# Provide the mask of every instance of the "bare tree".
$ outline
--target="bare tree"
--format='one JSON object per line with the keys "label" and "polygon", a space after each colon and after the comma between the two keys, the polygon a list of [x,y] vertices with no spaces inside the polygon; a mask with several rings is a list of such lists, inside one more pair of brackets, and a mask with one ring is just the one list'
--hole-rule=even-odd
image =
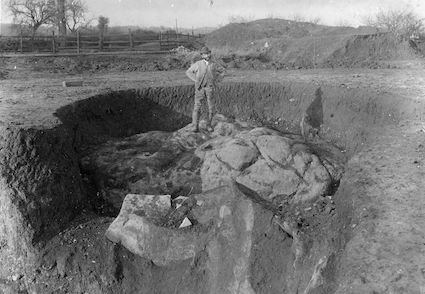
{"label": "bare tree", "polygon": [[31,30],[32,35],[32,39],[34,39],[35,34],[38,29],[41,25],[46,24],[52,21],[56,14],[56,8],[54,0],[9,0],[8,7],[14,17],[14,22],[17,23],[28,26]]}
{"label": "bare tree", "polygon": [[66,8],[65,6],[66,12],[65,16],[66,20],[66,23],[68,30],[74,33],[80,28],[89,26],[89,25],[93,20],[94,19],[87,20],[86,18],[86,14],[88,10],[85,4],[82,0],[66,0]]}
{"label": "bare tree", "polygon": [[424,19],[419,18],[416,14],[411,11],[405,10],[401,10],[379,11],[376,15],[365,20],[366,25],[372,26],[382,30],[390,32],[394,34],[397,38],[402,39],[408,39],[413,35],[417,35],[421,34],[424,30]]}
{"label": "bare tree", "polygon": [[103,16],[99,16],[98,19],[98,24],[97,26],[101,35],[102,35],[107,32],[109,22],[109,18]]}
{"label": "bare tree", "polygon": [[56,22],[58,26],[59,35],[61,36],[65,36],[67,27],[66,24],[66,18],[65,13],[66,15],[66,9],[65,0],[55,0],[56,8]]}

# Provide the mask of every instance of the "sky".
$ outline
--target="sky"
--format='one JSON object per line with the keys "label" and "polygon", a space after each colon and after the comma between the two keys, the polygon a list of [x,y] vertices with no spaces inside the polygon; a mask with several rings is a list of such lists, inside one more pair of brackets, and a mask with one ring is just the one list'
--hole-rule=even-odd
{"label": "sky", "polygon": [[[375,14],[381,10],[385,11],[391,9],[408,9],[414,11],[420,18],[425,18],[425,0],[419,0],[213,0],[213,5],[210,5],[210,0],[85,0],[91,17],[96,18],[100,15],[110,18],[110,25],[134,25],[143,27],[158,26],[173,27],[183,28],[214,27],[226,25],[231,18],[242,18],[248,20],[260,19],[269,17],[291,19],[300,17],[307,21],[319,18],[321,24],[332,25],[345,25],[358,26],[363,24],[366,17]],[[8,0],[1,0],[1,22],[11,22],[11,18],[5,6]]]}

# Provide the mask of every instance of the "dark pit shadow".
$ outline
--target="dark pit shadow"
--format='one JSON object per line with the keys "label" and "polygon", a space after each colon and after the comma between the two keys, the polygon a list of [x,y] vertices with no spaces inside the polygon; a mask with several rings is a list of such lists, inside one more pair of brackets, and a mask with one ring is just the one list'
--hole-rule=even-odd
{"label": "dark pit shadow", "polygon": [[100,144],[108,139],[126,137],[136,134],[155,130],[164,131],[174,131],[190,123],[189,117],[166,106],[159,104],[148,97],[141,95],[135,90],[126,90],[97,95],[65,106],[58,109],[55,114],[61,121],[64,127],[72,131],[74,136],[73,141],[73,146],[78,152],[82,147],[90,145]]}
{"label": "dark pit shadow", "polygon": [[323,93],[320,87],[315,91],[315,98],[306,110],[306,114],[308,115],[310,125],[314,128],[320,129],[320,128],[323,123],[323,110],[322,97]]}

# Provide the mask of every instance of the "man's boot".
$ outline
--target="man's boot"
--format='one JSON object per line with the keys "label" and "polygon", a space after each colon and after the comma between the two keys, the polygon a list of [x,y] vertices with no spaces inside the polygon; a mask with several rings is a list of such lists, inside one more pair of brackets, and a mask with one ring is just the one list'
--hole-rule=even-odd
{"label": "man's boot", "polygon": [[199,115],[198,111],[194,110],[192,114],[192,131],[195,132],[199,132]]}

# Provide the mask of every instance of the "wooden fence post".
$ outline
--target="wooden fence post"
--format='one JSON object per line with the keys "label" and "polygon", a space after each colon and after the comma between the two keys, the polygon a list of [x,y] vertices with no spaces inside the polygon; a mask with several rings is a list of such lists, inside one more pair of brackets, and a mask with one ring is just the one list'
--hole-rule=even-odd
{"label": "wooden fence post", "polygon": [[162,40],[163,36],[162,38],[162,33],[160,30],[159,35],[159,50],[162,51]]}
{"label": "wooden fence post", "polygon": [[20,53],[23,53],[23,37],[22,28],[20,31],[20,49],[19,47]]}
{"label": "wooden fence post", "polygon": [[52,31],[52,51],[55,55],[56,51],[56,46],[55,37],[55,33],[56,32]]}
{"label": "wooden fence post", "polygon": [[101,31],[99,37],[99,50],[102,51],[103,49],[104,36],[103,31]]}
{"label": "wooden fence post", "polygon": [[133,33],[132,35],[131,29],[128,29],[129,34],[129,38],[130,48],[132,49],[134,46]]}
{"label": "wooden fence post", "polygon": [[77,29],[76,35],[77,41],[76,39],[77,45],[77,54],[80,54],[80,33]]}
{"label": "wooden fence post", "polygon": [[166,50],[167,46],[169,42],[169,33],[168,31],[164,34],[166,34],[165,37],[165,41],[164,39],[161,45],[161,51],[164,50]]}

